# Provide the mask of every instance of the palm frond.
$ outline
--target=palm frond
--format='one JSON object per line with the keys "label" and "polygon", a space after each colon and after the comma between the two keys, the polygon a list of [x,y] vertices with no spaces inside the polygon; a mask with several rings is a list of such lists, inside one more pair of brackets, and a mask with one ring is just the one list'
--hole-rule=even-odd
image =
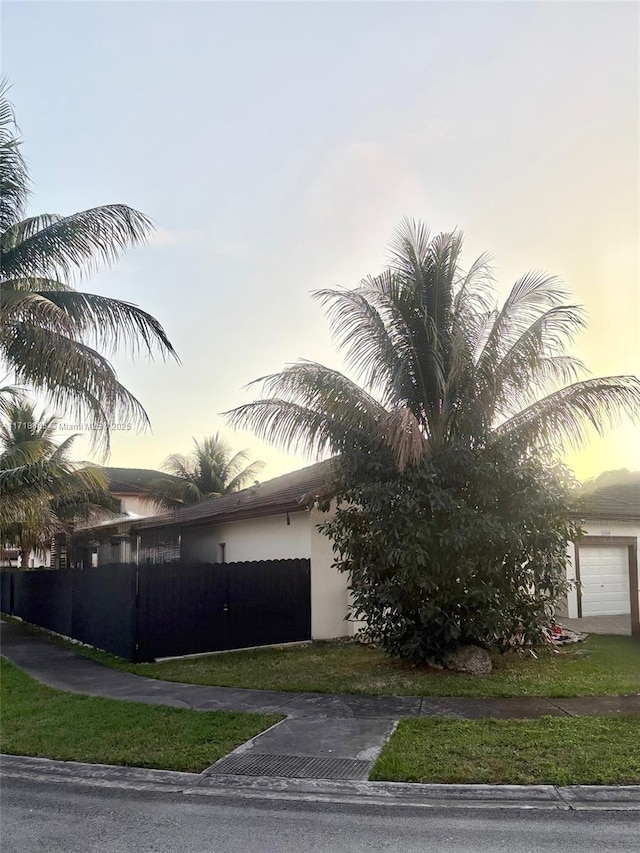
{"label": "palm frond", "polygon": [[61,291],[73,291],[74,289],[71,285],[54,278],[39,276],[27,276],[23,277],[6,278],[2,282],[2,292],[12,291],[41,293],[45,293]]}
{"label": "palm frond", "polygon": [[[406,375],[405,362],[401,357],[398,336],[393,337],[390,330],[370,296],[372,290],[379,285],[373,280],[365,287],[354,291],[342,290],[323,290],[313,293],[314,297],[324,306],[328,306],[327,314],[332,331],[339,347],[345,350],[345,359],[369,391],[381,390],[383,395],[383,404],[387,405],[405,396],[408,379]],[[386,301],[386,297],[379,293],[379,301]]]}
{"label": "palm frond", "polygon": [[162,465],[163,470],[175,477],[186,479],[195,476],[197,472],[192,459],[180,454],[170,454],[165,460]]}
{"label": "palm frond", "polygon": [[560,305],[567,296],[566,290],[558,278],[539,271],[529,271],[515,282],[509,295],[496,315],[492,326],[485,343],[477,358],[478,370],[489,373],[498,360],[501,352],[510,347],[540,316],[554,307]]}
{"label": "palm frond", "polygon": [[202,500],[204,496],[196,483],[187,479],[160,478],[150,483],[149,495],[158,505],[168,509],[176,509]]}
{"label": "palm frond", "polygon": [[410,217],[404,217],[392,236],[388,246],[389,264],[390,268],[401,272],[410,277],[413,271],[422,267],[426,262],[430,248],[430,231],[426,223]]}
{"label": "palm frond", "polygon": [[116,260],[125,249],[145,242],[152,229],[151,221],[141,213],[125,205],[113,204],[94,208],[64,217],[48,214],[33,218],[12,226],[23,237],[2,251],[2,266],[3,274],[6,278],[36,276],[71,278],[95,271],[101,264],[109,265]]}
{"label": "palm frond", "polygon": [[537,392],[554,376],[566,377],[569,363],[577,370],[578,362],[554,361],[561,357],[578,330],[584,326],[583,312],[579,306],[559,305],[547,310],[539,316],[514,339],[500,344],[494,348],[494,362],[490,364],[488,358],[476,365],[479,388],[492,402],[492,410],[499,417],[516,411]]}
{"label": "palm frond", "polygon": [[640,421],[640,378],[633,376],[615,376],[584,380],[561,389],[536,402],[503,423],[495,431],[496,435],[513,435],[524,439],[532,444],[569,446],[575,448],[580,447],[588,437],[590,429],[602,436],[608,428],[620,426],[627,418],[634,422]]}
{"label": "palm frond", "polygon": [[16,385],[5,385],[0,387],[0,417],[9,420],[11,416],[11,412],[14,406],[21,404],[24,400],[24,388]]}
{"label": "palm frond", "polygon": [[422,432],[418,421],[409,407],[402,407],[389,412],[385,417],[382,423],[382,443],[391,449],[395,456],[397,467],[400,472],[404,471],[406,467],[416,465],[427,455],[429,449],[428,444]]}
{"label": "palm frond", "polygon": [[4,330],[2,342],[6,363],[15,373],[18,380],[43,392],[56,410],[64,410],[69,419],[80,423],[91,420],[93,446],[107,452],[109,445],[109,423],[129,423],[141,430],[149,426],[147,414],[139,402],[117,379],[116,373],[106,358],[86,345],[46,329],[23,323],[19,323]]}
{"label": "palm frond", "polygon": [[[354,436],[376,433],[385,413],[384,407],[369,394],[341,373],[310,361],[302,361],[290,366],[280,373],[264,377],[255,381],[263,386],[263,393],[273,395],[281,402],[294,401],[299,404],[299,413],[312,410],[317,411],[334,432],[337,441],[343,442],[348,434]],[[247,417],[247,426],[253,425],[258,411],[251,412],[250,407],[240,407],[225,415],[230,416],[230,423],[235,427],[242,426],[243,418]],[[316,437],[311,440],[310,447],[314,447],[317,438],[323,446],[330,440],[330,434],[321,429],[318,420]],[[289,409],[285,420],[275,417],[273,427],[279,434],[296,409]],[[291,447],[299,440],[292,434]],[[292,427],[297,436],[294,416]],[[268,437],[266,433],[259,430],[261,437]]]}
{"label": "palm frond", "polygon": [[67,291],[42,293],[51,304],[59,309],[71,325],[75,337],[80,337],[103,350],[113,353],[124,345],[130,354],[136,356],[143,350],[150,356],[157,348],[164,357],[170,355],[179,362],[178,357],[161,324],[149,313],[130,303],[89,293]]}
{"label": "palm frond", "polygon": [[336,418],[317,410],[279,398],[269,398],[249,403],[225,413],[230,426],[254,431],[258,436],[281,447],[287,452],[302,453],[309,456],[319,458],[327,454],[335,454],[350,446],[356,446],[363,441],[364,434],[352,431]]}
{"label": "palm frond", "polygon": [[8,326],[24,323],[54,330],[58,333],[73,337],[75,331],[71,320],[63,310],[45,294],[6,288],[3,286],[0,292],[0,308],[3,325]]}
{"label": "palm frond", "polygon": [[241,489],[251,484],[256,480],[257,476],[265,467],[265,463],[258,460],[246,466],[231,479],[226,483],[225,493],[232,493]]}
{"label": "palm frond", "polygon": [[4,231],[14,222],[23,215],[29,195],[29,179],[27,166],[20,149],[21,142],[13,108],[7,97],[9,85],[3,77],[0,81],[0,232]]}

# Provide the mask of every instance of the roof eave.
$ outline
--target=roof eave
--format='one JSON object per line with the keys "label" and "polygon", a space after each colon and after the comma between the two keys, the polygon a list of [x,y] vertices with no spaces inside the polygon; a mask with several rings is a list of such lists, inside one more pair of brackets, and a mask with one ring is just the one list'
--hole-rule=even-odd
{"label": "roof eave", "polygon": [[265,507],[250,508],[213,515],[209,515],[202,518],[189,520],[177,519],[164,519],[160,517],[152,522],[138,522],[135,526],[136,531],[179,526],[189,528],[245,520],[262,517],[269,517],[305,511],[309,508],[296,502],[291,502],[284,504]]}
{"label": "roof eave", "polygon": [[617,520],[622,522],[627,521],[640,521],[640,514],[627,514],[608,512],[591,512],[575,512],[571,513],[571,517],[588,520]]}

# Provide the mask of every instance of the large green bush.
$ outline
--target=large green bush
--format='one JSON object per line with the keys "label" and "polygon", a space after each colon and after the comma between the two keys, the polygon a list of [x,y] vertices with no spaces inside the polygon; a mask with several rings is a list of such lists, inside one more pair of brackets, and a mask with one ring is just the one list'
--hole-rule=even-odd
{"label": "large green bush", "polygon": [[353,598],[352,618],[366,620],[365,638],[382,646],[391,655],[420,662],[430,658],[440,659],[449,651],[467,643],[503,649],[532,647],[545,643],[554,606],[566,593],[565,567],[567,542],[579,535],[579,527],[571,518],[571,488],[567,471],[548,465],[539,455],[505,440],[473,448],[452,448],[400,473],[390,457],[351,453],[342,457],[337,512],[319,528],[333,540],[337,567],[349,575]]}

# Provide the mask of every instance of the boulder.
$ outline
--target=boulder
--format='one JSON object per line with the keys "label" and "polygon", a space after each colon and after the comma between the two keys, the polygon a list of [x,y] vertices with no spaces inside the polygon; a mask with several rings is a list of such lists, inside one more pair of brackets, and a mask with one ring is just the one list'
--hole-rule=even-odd
{"label": "boulder", "polygon": [[443,661],[447,669],[465,674],[476,675],[486,675],[491,673],[492,669],[492,663],[490,655],[486,650],[474,645],[467,645],[460,647],[454,651],[449,653],[445,656]]}

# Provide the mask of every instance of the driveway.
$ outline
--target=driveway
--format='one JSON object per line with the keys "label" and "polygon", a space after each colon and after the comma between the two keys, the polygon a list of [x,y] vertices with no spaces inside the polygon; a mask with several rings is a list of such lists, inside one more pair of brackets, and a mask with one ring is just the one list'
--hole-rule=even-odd
{"label": "driveway", "polygon": [[631,636],[631,616],[629,615],[601,616],[586,617],[577,619],[571,619],[563,617],[557,617],[558,623],[574,631],[585,633],[621,635]]}

